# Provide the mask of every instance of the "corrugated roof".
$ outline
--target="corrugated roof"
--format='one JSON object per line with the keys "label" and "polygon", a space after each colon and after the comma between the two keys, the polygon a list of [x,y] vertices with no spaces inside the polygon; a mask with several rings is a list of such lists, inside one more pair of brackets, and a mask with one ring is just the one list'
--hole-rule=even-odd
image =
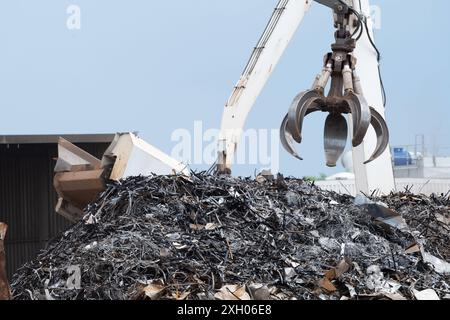
{"label": "corrugated roof", "polygon": [[59,136],[73,143],[111,143],[115,135],[115,134],[107,133],[109,134],[73,134],[51,135],[0,135],[0,144],[52,144],[58,142]]}

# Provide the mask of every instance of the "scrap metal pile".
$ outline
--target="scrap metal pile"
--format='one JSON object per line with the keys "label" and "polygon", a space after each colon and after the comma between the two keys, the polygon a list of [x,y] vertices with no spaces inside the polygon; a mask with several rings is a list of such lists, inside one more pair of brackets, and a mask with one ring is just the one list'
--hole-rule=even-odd
{"label": "scrap metal pile", "polygon": [[[11,284],[14,299],[284,299],[424,299],[431,298],[450,299],[450,245],[449,225],[450,199],[446,196],[428,198],[405,193],[379,199],[355,198],[321,190],[310,183],[301,180],[259,176],[256,180],[194,174],[190,177],[135,177],[110,185],[97,201],[88,207],[85,217],[48,246],[35,260],[25,265],[16,273]],[[80,279],[76,279],[78,267]]]}

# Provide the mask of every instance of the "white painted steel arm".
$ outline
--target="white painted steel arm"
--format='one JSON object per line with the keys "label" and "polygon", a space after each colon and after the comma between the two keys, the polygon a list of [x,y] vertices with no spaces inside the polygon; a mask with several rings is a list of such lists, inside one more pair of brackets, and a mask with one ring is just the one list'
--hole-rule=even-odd
{"label": "white painted steel arm", "polygon": [[[362,144],[358,147],[353,149],[353,159],[357,193],[361,192],[368,194],[375,190],[379,191],[383,194],[387,194],[396,189],[395,185],[390,148],[387,148],[383,155],[371,163],[366,165],[362,163],[370,156],[376,145],[377,139],[374,130],[369,130]],[[385,114],[383,103],[382,89],[380,81],[378,65],[379,65],[377,53],[371,43],[368,35],[365,31],[358,42],[354,54],[357,60],[356,70],[360,78],[363,92],[368,104],[381,114],[384,118]],[[353,7],[364,15],[367,19],[367,24],[369,33],[372,39],[374,39],[373,28],[373,22],[370,13],[370,5],[369,0],[353,0]]]}
{"label": "white painted steel arm", "polygon": [[299,26],[305,14],[310,7],[312,0],[280,0],[263,34],[254,50],[246,67],[241,77],[235,87],[226,105],[222,120],[221,131],[219,137],[219,147],[218,170],[223,173],[230,173],[237,146],[240,141],[246,120],[253,106],[284,52]]}

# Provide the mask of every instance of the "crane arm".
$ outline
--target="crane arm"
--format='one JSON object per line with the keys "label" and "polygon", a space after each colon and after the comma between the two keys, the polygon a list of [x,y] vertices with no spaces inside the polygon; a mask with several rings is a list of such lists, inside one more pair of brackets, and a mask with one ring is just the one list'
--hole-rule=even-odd
{"label": "crane arm", "polygon": [[219,173],[230,173],[233,159],[239,142],[242,135],[242,131],[249,113],[284,52],[299,26],[305,14],[310,7],[312,1],[308,0],[280,0],[277,5],[269,22],[264,32],[254,50],[241,76],[225,106],[225,110],[222,119],[221,129],[219,137],[219,153],[217,169]]}

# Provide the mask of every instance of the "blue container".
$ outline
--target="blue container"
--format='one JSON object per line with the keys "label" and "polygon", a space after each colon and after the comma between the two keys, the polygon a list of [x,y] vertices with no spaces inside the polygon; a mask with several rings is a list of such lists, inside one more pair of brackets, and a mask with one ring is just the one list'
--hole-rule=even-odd
{"label": "blue container", "polygon": [[396,167],[401,166],[405,166],[412,165],[412,158],[408,151],[406,149],[402,148],[394,148],[394,164]]}

